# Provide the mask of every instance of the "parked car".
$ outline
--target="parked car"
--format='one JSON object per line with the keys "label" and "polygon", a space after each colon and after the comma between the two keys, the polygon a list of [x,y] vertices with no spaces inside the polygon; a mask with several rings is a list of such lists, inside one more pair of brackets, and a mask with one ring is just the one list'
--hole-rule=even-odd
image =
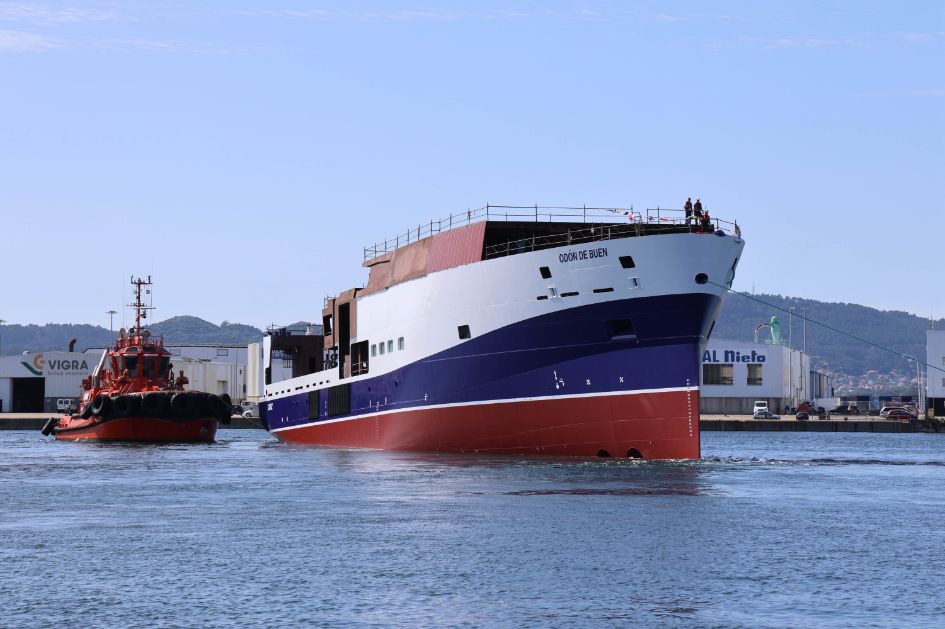
{"label": "parked car", "polygon": [[248,401],[241,402],[239,414],[243,417],[248,418],[259,418],[259,408],[257,403]]}
{"label": "parked car", "polygon": [[901,421],[910,421],[917,418],[907,410],[903,408],[893,408],[888,411],[885,417],[886,420]]}
{"label": "parked car", "polygon": [[909,414],[914,418],[918,417],[918,410],[908,406],[901,406],[887,405],[882,408],[879,413],[880,417],[884,418],[888,418],[889,413],[896,411],[903,411]]}
{"label": "parked car", "polygon": [[798,411],[795,416],[796,420],[801,421],[805,421],[809,420],[809,416],[808,412],[804,411]]}
{"label": "parked car", "polygon": [[842,405],[828,412],[831,415],[859,415],[860,411],[856,405]]}
{"label": "parked car", "polygon": [[776,415],[765,409],[762,410],[759,410],[753,413],[753,419],[780,419],[780,416]]}

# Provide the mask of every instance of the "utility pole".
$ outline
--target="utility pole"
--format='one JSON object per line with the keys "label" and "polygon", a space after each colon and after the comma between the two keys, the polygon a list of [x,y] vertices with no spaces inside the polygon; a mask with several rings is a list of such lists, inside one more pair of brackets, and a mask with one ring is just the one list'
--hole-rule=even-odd
{"label": "utility pole", "polygon": [[789,347],[793,350],[793,311],[796,309],[793,306],[789,308]]}
{"label": "utility pole", "polygon": [[803,353],[806,354],[806,331],[807,315],[810,307],[804,307],[800,309],[804,312],[803,329]]}
{"label": "utility pole", "polygon": [[0,356],[2,356],[2,327],[6,322],[6,320],[0,319]]}

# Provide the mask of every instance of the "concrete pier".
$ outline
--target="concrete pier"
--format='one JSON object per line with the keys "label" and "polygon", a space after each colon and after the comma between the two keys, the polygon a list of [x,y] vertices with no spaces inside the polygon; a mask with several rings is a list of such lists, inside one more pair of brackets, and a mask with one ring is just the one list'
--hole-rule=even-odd
{"label": "concrete pier", "polygon": [[734,416],[702,415],[700,422],[700,431],[785,431],[808,432],[854,432],[901,433],[922,432],[928,430],[921,422],[910,422],[906,423],[870,417],[840,418],[823,420],[813,419],[799,421],[790,415],[778,420],[756,420],[750,416]]}

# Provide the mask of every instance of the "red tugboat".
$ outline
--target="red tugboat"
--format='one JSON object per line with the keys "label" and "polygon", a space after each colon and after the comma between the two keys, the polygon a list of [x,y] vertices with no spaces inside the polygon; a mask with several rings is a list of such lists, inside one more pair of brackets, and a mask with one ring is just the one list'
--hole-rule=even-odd
{"label": "red tugboat", "polygon": [[135,327],[127,332],[121,331],[113,348],[104,352],[93,373],[83,381],[80,405],[76,414],[51,419],[42,430],[44,435],[54,434],[57,440],[118,441],[129,442],[213,442],[219,423],[228,424],[233,410],[227,397],[183,389],[187,382],[182,370],[175,380],[170,351],[164,349],[162,337],[154,337],[141,323],[153,307],[142,302],[142,288],[152,284],[150,276],[145,280],[132,278],[131,282],[135,289],[135,303],[128,305],[136,310]]}

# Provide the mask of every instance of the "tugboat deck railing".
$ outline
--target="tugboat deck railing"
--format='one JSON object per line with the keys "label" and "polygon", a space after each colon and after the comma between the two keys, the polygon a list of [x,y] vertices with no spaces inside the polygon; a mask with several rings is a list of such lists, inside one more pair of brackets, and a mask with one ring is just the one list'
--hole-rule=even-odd
{"label": "tugboat deck railing", "polygon": [[[698,231],[699,226],[694,219],[687,219],[683,210],[659,208],[636,211],[632,208],[575,207],[557,206],[511,206],[487,204],[483,207],[452,214],[448,217],[422,224],[392,238],[364,247],[364,260],[370,260],[409,244],[440,233],[482,221],[562,223],[585,223],[590,225],[587,236],[594,237],[594,224],[615,224],[620,228],[619,233],[623,235],[644,235],[669,231]],[[740,236],[740,229],[736,223],[716,218],[709,219],[714,230],[727,230]],[[495,257],[508,254],[487,251],[485,257]],[[508,248],[515,243],[501,243],[501,247]],[[658,225],[664,229],[647,229]]]}

